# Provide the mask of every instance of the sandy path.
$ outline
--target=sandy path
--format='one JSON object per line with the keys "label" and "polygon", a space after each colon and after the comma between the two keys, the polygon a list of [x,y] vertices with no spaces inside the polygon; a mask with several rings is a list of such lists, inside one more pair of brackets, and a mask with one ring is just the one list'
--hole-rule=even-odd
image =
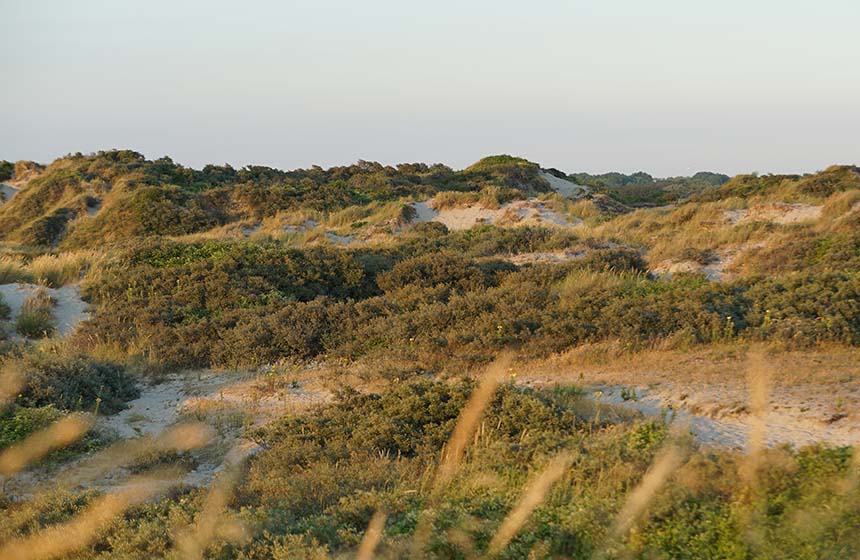
{"label": "sandy path", "polygon": [[[262,426],[288,412],[297,413],[330,400],[331,392],[311,382],[299,382],[292,378],[288,381],[282,377],[270,377],[246,373],[201,371],[184,374],[171,374],[158,382],[141,387],[140,397],[127,403],[128,408],[114,415],[100,418],[96,429],[119,440],[133,441],[146,436],[159,436],[175,425],[187,422],[201,422],[212,428],[213,437],[206,446],[189,453],[196,464],[183,478],[185,485],[206,486],[227,466],[260,450],[259,445],[244,437],[247,429]],[[54,465],[23,472],[6,482],[7,495],[22,499],[37,494],[58,479],[73,481],[75,486],[111,491],[125,487],[134,474],[127,464],[116,464],[102,471],[93,468],[93,460],[100,456],[95,452],[60,466]]]}
{"label": "sandy path", "polygon": [[[665,415],[686,426],[699,442],[706,445],[742,449],[746,447],[749,437],[750,415],[745,411],[738,413],[720,413],[719,408],[714,410],[715,417],[704,412],[692,412],[699,407],[681,402],[669,391],[663,388],[613,386],[595,386],[590,389],[593,397],[598,393],[601,402],[628,407],[641,412],[649,417]],[[771,408],[764,414],[765,433],[764,440],[767,446],[776,446],[787,443],[797,448],[818,443],[835,446],[860,445],[860,420],[844,420],[828,424],[800,413],[795,407],[774,408],[785,401],[777,398],[772,400]],[[622,389],[634,390],[637,398],[624,400]],[[744,404],[738,407],[743,410]]]}
{"label": "sandy path", "polygon": [[[45,288],[48,293],[56,302],[53,312],[57,325],[57,335],[66,336],[72,333],[79,323],[89,318],[88,305],[81,299],[78,285],[69,285],[58,289]],[[6,303],[11,309],[11,319],[13,322],[18,315],[25,299],[38,290],[40,286],[32,284],[5,284],[0,286],[0,293]]]}
{"label": "sandy path", "polygon": [[[616,351],[606,346],[590,348],[586,346],[566,354],[524,365],[519,378],[520,382],[537,386],[573,384],[591,392],[602,391],[601,401],[625,406],[649,415],[658,415],[675,410],[676,419],[689,425],[697,440],[704,444],[741,449],[746,444],[750,419],[746,367],[742,349],[717,347],[688,352],[654,350],[613,358],[601,358],[602,352],[612,353]],[[790,351],[768,356],[774,372],[765,419],[767,445],[787,443],[797,447],[819,442],[831,445],[860,445],[860,349],[835,347],[799,352]],[[636,392],[637,400],[623,400],[621,388]]]}
{"label": "sandy path", "polygon": [[[139,398],[128,403],[128,408],[115,415],[102,419],[102,428],[115,433],[124,439],[150,434],[156,435],[182,421],[200,421],[213,427],[216,434],[214,442],[198,454],[198,464],[184,479],[185,483],[198,486],[207,485],[224,466],[259,451],[259,447],[243,436],[246,428],[262,426],[286,412],[296,412],[328,401],[331,397],[329,392],[308,384],[293,383],[285,387],[282,379],[266,378],[228,373],[198,372],[171,375],[159,383],[143,387]],[[126,473],[121,469],[111,475],[111,481],[122,481]]]}

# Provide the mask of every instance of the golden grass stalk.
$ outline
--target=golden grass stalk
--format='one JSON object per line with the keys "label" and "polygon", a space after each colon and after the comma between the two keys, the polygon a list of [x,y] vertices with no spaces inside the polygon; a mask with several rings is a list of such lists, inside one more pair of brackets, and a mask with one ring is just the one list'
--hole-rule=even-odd
{"label": "golden grass stalk", "polygon": [[69,445],[84,435],[93,425],[94,419],[91,415],[75,414],[61,419],[49,426],[31,435],[24,440],[5,449],[0,455],[0,474],[7,477],[16,474],[29,464],[38,460],[52,451]]}
{"label": "golden grass stalk", "polygon": [[508,353],[499,357],[484,373],[478,386],[473,392],[461,412],[451,436],[445,447],[445,452],[436,474],[433,486],[433,493],[442,489],[450,482],[454,475],[476,428],[485,410],[493,396],[501,380],[507,374],[511,361],[511,357]]}
{"label": "golden grass stalk", "polygon": [[[206,496],[203,506],[193,526],[186,531],[180,532],[176,539],[176,544],[181,558],[192,560],[202,559],[205,551],[209,545],[219,534],[219,528],[230,499],[242,473],[242,467],[246,461],[245,457],[228,466],[215,480]],[[234,527],[229,536],[240,539],[244,532],[243,527]]]}
{"label": "golden grass stalk", "polygon": [[573,461],[573,455],[567,451],[556,456],[538,476],[532,481],[524,492],[518,503],[505,518],[499,529],[490,542],[488,549],[489,554],[494,555],[500,553],[518,533],[534,510],[544,501],[552,485],[559,480],[570,467]]}
{"label": "golden grass stalk", "polygon": [[744,474],[749,484],[753,486],[761,461],[766,429],[764,418],[767,409],[773,375],[773,370],[759,350],[749,353],[746,374],[750,408],[747,453],[748,458]]}
{"label": "golden grass stalk", "polygon": [[860,486],[860,445],[855,445],[851,463],[849,467],[849,471],[844,480],[840,490],[843,493],[847,493],[852,492]]}
{"label": "golden grass stalk", "polygon": [[84,481],[93,479],[119,466],[133,462],[139,458],[154,452],[169,451],[186,451],[204,446],[213,437],[213,429],[201,423],[186,423],[174,427],[155,437],[145,436],[132,440],[124,440],[112,445],[63,474],[56,482],[62,485],[78,484]]}
{"label": "golden grass stalk", "polygon": [[55,288],[68,284],[76,283],[80,281],[84,272],[102,259],[101,253],[94,251],[64,252],[57,255],[47,254],[36,257],[29,263],[27,267],[34,278],[39,282]]}
{"label": "golden grass stalk", "polygon": [[746,459],[740,467],[740,475],[744,483],[743,492],[743,500],[749,500],[749,508],[741,511],[741,525],[746,527],[745,536],[749,543],[757,550],[766,545],[764,536],[760,528],[760,518],[764,515],[763,504],[755,498],[762,492],[758,483],[759,475],[764,459],[764,451],[766,430],[765,419],[774,371],[761,350],[755,349],[748,354],[747,359],[746,377],[749,399],[749,427]]}
{"label": "golden grass stalk", "polygon": [[[445,450],[434,477],[430,492],[430,507],[434,505],[440,493],[452,480],[468,445],[482,416],[502,378],[507,374],[513,357],[507,353],[497,358],[486,370],[480,381],[461,411],[451,436],[443,449]],[[420,557],[429,536],[432,525],[432,516],[426,511],[420,516],[415,530],[412,551],[414,557]]]}
{"label": "golden grass stalk", "polygon": [[639,484],[629,494],[615,521],[611,534],[613,539],[621,538],[633,527],[654,497],[665,484],[672,472],[680,466],[683,460],[683,454],[679,448],[673,444],[668,444],[657,456]]}
{"label": "golden grass stalk", "polygon": [[79,515],[68,522],[53,526],[28,537],[11,541],[0,546],[0,558],[7,560],[43,560],[65,556],[90,544],[98,535],[101,530],[130,507],[146,500],[179,481],[179,473],[171,471],[163,473],[168,476],[157,477],[152,475],[135,479],[124,490],[104,496],[96,500]]}
{"label": "golden grass stalk", "polygon": [[0,255],[0,284],[6,284],[24,282],[32,282],[34,278],[27,269],[22,259],[8,255]]}
{"label": "golden grass stalk", "polygon": [[356,560],[371,560],[378,545],[382,538],[387,515],[381,510],[377,510],[372,517],[369,523],[361,542],[356,556]]}
{"label": "golden grass stalk", "polygon": [[19,369],[7,364],[0,371],[0,411],[10,402],[14,400],[19,391],[24,386],[24,375]]}

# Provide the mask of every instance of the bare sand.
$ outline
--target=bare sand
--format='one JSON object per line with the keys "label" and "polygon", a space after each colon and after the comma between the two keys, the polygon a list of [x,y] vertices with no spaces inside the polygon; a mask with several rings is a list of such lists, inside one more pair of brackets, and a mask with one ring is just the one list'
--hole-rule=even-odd
{"label": "bare sand", "polygon": [[10,201],[19,191],[20,189],[5,183],[0,183],[0,205]]}
{"label": "bare sand", "polygon": [[581,225],[581,220],[577,219],[570,220],[560,213],[546,207],[542,202],[535,198],[524,199],[503,204],[496,208],[487,208],[479,204],[462,207],[458,207],[439,209],[435,208],[433,200],[413,203],[413,207],[416,211],[416,216],[413,222],[423,222],[432,221],[442,223],[451,231],[466,230],[481,224],[494,225],[500,227],[510,227],[522,225],[541,225],[550,227],[569,228]]}
{"label": "bare sand", "polygon": [[770,204],[755,206],[747,209],[727,210],[723,212],[725,219],[730,223],[735,225],[752,222],[761,221],[785,225],[817,221],[821,216],[823,205],[794,204],[779,202]]}
{"label": "bare sand", "polygon": [[557,177],[553,174],[541,171],[541,175],[550,185],[552,189],[565,198],[577,199],[581,198],[591,191],[588,187],[574,183],[568,180]]}
{"label": "bare sand", "polygon": [[[135,441],[139,438],[163,434],[172,427],[184,422],[201,422],[212,428],[213,438],[206,446],[190,453],[194,464],[182,481],[191,486],[207,486],[227,466],[259,451],[259,445],[242,436],[246,429],[262,426],[286,413],[299,413],[313,406],[327,402],[332,398],[329,391],[311,380],[300,381],[250,372],[226,372],[198,371],[181,374],[171,374],[153,383],[142,386],[140,397],[128,403],[128,408],[114,415],[99,418],[97,429],[120,440]],[[129,465],[117,464],[105,471],[97,471],[93,476],[90,461],[99,455],[90,454],[60,466],[52,465],[30,469],[5,482],[7,495],[20,498],[35,495],[54,482],[61,468],[63,479],[81,487],[110,491],[126,487],[133,475]]]}
{"label": "bare sand", "polygon": [[[57,326],[57,336],[65,336],[71,334],[78,325],[89,318],[89,306],[81,299],[78,285],[69,285],[57,289],[45,288],[47,292],[56,302],[53,313]],[[0,286],[0,293],[11,310],[11,318],[13,322],[18,315],[25,300],[41,287],[34,284],[6,284]]]}
{"label": "bare sand", "polygon": [[[714,348],[688,352],[656,350],[611,357],[618,350],[610,345],[585,346],[541,362],[527,364],[518,379],[520,383],[542,386],[573,384],[585,388],[594,398],[606,403],[624,406],[650,416],[664,415],[684,424],[701,444],[741,449],[747,445],[750,420],[749,391],[746,380],[746,364],[742,351],[735,348]],[[835,446],[860,444],[860,349],[835,347],[831,349],[780,352],[767,357],[775,372],[764,417],[766,443],[771,446],[787,444],[797,447],[818,443]]]}

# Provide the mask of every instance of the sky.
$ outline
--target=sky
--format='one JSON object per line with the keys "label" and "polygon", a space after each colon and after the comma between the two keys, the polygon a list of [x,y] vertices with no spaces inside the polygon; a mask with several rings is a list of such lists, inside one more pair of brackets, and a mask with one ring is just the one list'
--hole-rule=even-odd
{"label": "sky", "polygon": [[127,148],[195,167],[215,163],[270,165],[281,168],[342,165],[361,159],[385,162],[441,162],[460,169],[489,154],[508,153],[569,172],[646,171],[658,177],[708,170],[727,173],[810,172],[838,163],[860,163],[860,3],[856,0],[565,0],[433,0],[196,1],[192,0],[0,0],[0,159],[47,162],[68,153]]}

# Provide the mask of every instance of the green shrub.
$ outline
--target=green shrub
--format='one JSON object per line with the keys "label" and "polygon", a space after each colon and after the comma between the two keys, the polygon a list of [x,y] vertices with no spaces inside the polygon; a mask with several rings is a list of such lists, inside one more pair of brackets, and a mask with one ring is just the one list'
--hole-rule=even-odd
{"label": "green shrub", "polygon": [[0,163],[0,181],[5,181],[11,179],[14,175],[14,164],[8,161],[2,160]]}
{"label": "green shrub", "polygon": [[47,426],[61,418],[64,414],[52,405],[30,408],[14,406],[9,410],[0,415],[0,449],[7,447],[24,439],[32,433]]}
{"label": "green shrub", "polygon": [[53,406],[61,410],[93,412],[97,407],[99,412],[109,414],[123,409],[125,402],[139,396],[135,379],[118,365],[95,361],[82,356],[66,356],[50,354],[30,353],[14,365],[25,374],[25,385],[16,401],[19,405],[29,407]]}

